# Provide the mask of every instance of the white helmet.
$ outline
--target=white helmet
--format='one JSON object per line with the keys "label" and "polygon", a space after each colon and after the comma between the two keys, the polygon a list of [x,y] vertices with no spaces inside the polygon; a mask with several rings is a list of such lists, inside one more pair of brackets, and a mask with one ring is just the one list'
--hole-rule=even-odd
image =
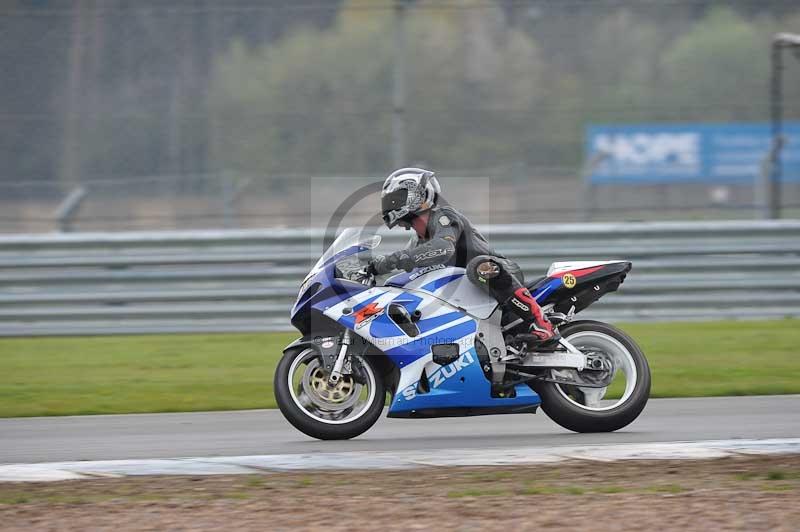
{"label": "white helmet", "polygon": [[433,172],[418,168],[402,168],[394,172],[385,180],[381,194],[382,208],[382,218],[387,227],[391,228],[400,223],[406,226],[410,225],[409,217],[429,209],[433,207],[441,190],[440,186]]}

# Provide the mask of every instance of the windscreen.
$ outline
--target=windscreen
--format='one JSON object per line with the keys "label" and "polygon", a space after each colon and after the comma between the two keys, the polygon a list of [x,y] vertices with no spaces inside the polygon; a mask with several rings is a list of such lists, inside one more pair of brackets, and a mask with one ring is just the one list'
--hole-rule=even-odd
{"label": "windscreen", "polygon": [[346,227],[317,261],[312,271],[317,271],[321,269],[323,265],[336,255],[354,247],[361,248],[353,251],[354,252],[362,251],[376,247],[380,241],[380,236],[376,235],[363,234],[359,229]]}

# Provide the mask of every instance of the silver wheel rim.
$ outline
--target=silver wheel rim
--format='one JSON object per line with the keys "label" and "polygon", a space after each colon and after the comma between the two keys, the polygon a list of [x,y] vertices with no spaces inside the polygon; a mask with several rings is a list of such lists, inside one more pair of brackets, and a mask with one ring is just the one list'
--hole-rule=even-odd
{"label": "silver wheel rim", "polygon": [[335,425],[352,422],[364,415],[375,400],[376,380],[371,367],[359,356],[354,357],[360,361],[366,377],[366,384],[356,383],[350,375],[344,375],[334,387],[327,384],[327,374],[323,371],[318,354],[313,349],[306,349],[297,356],[290,366],[287,379],[291,397],[295,404],[305,415],[319,422]]}
{"label": "silver wheel rim", "polygon": [[565,392],[561,385],[557,384],[555,386],[559,393],[569,402],[582,409],[592,411],[606,411],[618,407],[628,401],[636,387],[638,376],[633,356],[627,348],[616,339],[606,334],[594,331],[583,331],[567,337],[568,341],[582,352],[589,351],[600,351],[613,360],[614,366],[614,373],[613,380],[617,379],[620,371],[624,373],[625,383],[625,388],[621,398],[613,400],[603,400],[608,388],[600,388],[574,387],[582,392],[585,404],[580,402]]}

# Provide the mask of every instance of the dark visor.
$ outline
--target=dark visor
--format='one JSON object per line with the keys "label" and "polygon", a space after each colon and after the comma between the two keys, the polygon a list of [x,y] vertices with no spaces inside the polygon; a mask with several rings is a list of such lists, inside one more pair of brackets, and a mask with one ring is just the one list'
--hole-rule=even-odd
{"label": "dark visor", "polygon": [[387,213],[401,208],[406,205],[408,194],[408,189],[402,188],[385,195],[382,199],[382,213]]}

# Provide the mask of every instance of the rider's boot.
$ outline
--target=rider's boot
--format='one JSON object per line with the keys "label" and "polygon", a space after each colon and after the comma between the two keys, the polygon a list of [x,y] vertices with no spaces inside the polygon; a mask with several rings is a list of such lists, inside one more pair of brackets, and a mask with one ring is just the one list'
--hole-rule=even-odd
{"label": "rider's boot", "polygon": [[548,319],[544,315],[542,310],[527,288],[520,286],[506,302],[507,307],[524,320],[527,332],[519,335],[515,338],[525,342],[530,349],[540,351],[555,350],[559,344],[560,336]]}

